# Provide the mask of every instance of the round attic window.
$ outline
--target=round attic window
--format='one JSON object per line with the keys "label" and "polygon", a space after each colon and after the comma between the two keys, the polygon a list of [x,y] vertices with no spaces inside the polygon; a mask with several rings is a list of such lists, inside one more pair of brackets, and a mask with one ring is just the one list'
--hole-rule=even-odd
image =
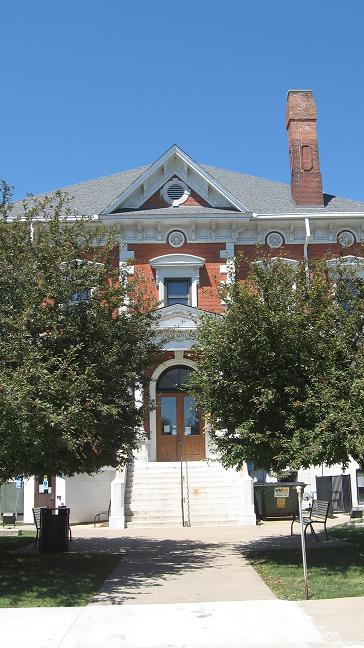
{"label": "round attic window", "polygon": [[355,243],[355,237],[353,233],[351,231],[347,230],[343,230],[338,234],[337,239],[338,243],[343,247],[349,247]]}
{"label": "round attic window", "polygon": [[188,186],[182,181],[177,178],[174,178],[165,184],[162,189],[161,194],[164,200],[169,204],[173,206],[178,206],[186,201],[190,194],[190,190]]}
{"label": "round attic window", "polygon": [[284,243],[284,239],[282,235],[278,232],[270,232],[266,237],[266,243],[269,247],[273,248],[277,248],[281,247]]}

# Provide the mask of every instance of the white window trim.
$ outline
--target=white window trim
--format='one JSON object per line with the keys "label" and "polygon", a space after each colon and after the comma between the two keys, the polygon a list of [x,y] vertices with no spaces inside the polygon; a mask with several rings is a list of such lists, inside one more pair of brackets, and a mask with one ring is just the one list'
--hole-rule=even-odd
{"label": "white window trim", "polygon": [[343,268],[348,267],[357,270],[357,275],[362,279],[364,279],[364,257],[360,257],[352,255],[348,255],[338,258],[327,261],[327,265],[329,269],[329,273],[335,278],[335,270],[339,265]]}
{"label": "white window trim", "polygon": [[205,265],[205,258],[187,254],[169,254],[156,257],[150,260],[150,266],[156,270],[156,281],[159,295],[160,307],[165,307],[165,280],[174,278],[187,279],[191,280],[191,306],[197,308],[198,302],[199,269]]}
{"label": "white window trim", "polygon": [[268,260],[268,264],[270,262],[280,262],[288,266],[298,266],[300,261],[292,259],[283,257],[272,257],[267,260],[267,261],[263,260],[253,261],[251,265],[255,265],[259,267],[264,267]]}

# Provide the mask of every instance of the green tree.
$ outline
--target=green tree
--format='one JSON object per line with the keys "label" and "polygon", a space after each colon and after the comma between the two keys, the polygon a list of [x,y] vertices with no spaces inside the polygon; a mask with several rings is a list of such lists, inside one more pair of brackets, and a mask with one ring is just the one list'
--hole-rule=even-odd
{"label": "green tree", "polygon": [[9,188],[3,182],[0,203],[0,482],[18,475],[92,473],[104,465],[117,466],[123,464],[136,444],[143,413],[135,404],[134,394],[135,386],[143,382],[144,371],[150,364],[156,349],[153,336],[151,308],[134,281],[127,281],[127,267],[119,269],[115,234],[91,219],[80,217],[75,221],[68,206],[68,197],[60,193],[40,199],[28,198],[21,207],[11,205]]}
{"label": "green tree", "polygon": [[249,265],[247,280],[235,280],[222,291],[227,307],[222,317],[207,316],[199,328],[195,347],[198,367],[191,377],[191,386],[200,405],[212,424],[212,436],[226,466],[241,467],[244,461],[252,461],[259,468],[277,472],[321,463],[346,465],[352,455],[362,466],[364,462],[364,352],[363,348],[364,286],[355,269],[348,269],[343,262],[330,272],[325,261],[312,263],[308,274],[303,263],[292,267],[281,260],[262,259],[259,263]]}

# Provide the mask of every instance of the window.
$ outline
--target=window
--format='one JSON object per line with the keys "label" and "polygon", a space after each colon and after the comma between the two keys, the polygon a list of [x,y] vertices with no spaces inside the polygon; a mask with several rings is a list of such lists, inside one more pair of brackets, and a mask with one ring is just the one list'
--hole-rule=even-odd
{"label": "window", "polygon": [[156,282],[158,289],[158,294],[161,307],[170,306],[174,304],[181,304],[197,308],[198,306],[198,295],[199,273],[200,269],[204,266],[205,262],[204,258],[188,254],[175,252],[173,253],[156,257],[150,260],[150,264],[156,273]]}
{"label": "window", "polygon": [[175,278],[171,279],[165,279],[165,306],[170,306],[176,304],[190,305],[190,290],[191,284],[190,279],[184,279]]}
{"label": "window", "polygon": [[88,301],[90,296],[90,290],[86,288],[85,290],[74,292],[71,296],[71,304],[79,304],[79,303]]}
{"label": "window", "polygon": [[174,391],[184,391],[190,372],[191,374],[192,369],[188,367],[184,366],[173,366],[162,373],[158,380],[157,385],[157,392]]}

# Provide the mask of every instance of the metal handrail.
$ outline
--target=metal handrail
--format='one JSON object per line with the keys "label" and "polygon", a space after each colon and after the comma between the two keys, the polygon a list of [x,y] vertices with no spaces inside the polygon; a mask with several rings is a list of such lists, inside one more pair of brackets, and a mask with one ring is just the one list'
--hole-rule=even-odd
{"label": "metal handrail", "polygon": [[187,520],[185,520],[184,525],[184,526],[189,527],[191,526],[190,515],[190,509],[189,488],[189,482],[188,463],[186,459],[185,463],[186,475],[186,483],[187,503]]}
{"label": "metal handrail", "polygon": [[184,482],[183,473],[183,451],[182,442],[179,442],[180,446],[180,479],[181,501],[181,508],[182,524],[183,528],[185,526],[184,509],[184,493],[183,480]]}

